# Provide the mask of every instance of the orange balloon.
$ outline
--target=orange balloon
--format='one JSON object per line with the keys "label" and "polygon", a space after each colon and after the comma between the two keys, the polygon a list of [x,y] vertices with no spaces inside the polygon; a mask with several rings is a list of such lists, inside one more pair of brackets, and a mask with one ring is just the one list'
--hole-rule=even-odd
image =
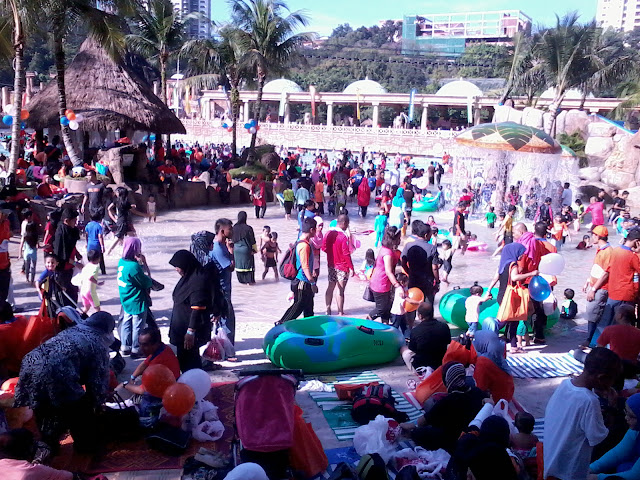
{"label": "orange balloon", "polygon": [[76,119],[76,114],[74,112],[70,112],[66,115],[69,120],[72,121]]}
{"label": "orange balloon", "polygon": [[21,120],[27,120],[29,117],[29,111],[24,109],[22,110],[21,111],[21,116],[20,114]]}
{"label": "orange balloon", "polygon": [[162,398],[166,390],[171,386],[176,383],[176,378],[169,368],[164,365],[151,365],[143,372],[142,379],[142,384],[146,392],[155,397]]}
{"label": "orange balloon", "polygon": [[[422,303],[424,300],[424,295],[422,291],[418,287],[413,287],[408,290],[408,297],[413,300]],[[408,312],[416,311],[419,305],[411,303],[404,301],[405,310]]]}
{"label": "orange balloon", "polygon": [[70,116],[73,114],[75,119],[75,115],[72,109],[66,109],[65,112],[65,116],[69,119],[71,120]]}
{"label": "orange balloon", "polygon": [[7,393],[14,394],[18,381],[18,377],[14,377],[9,379],[4,382],[0,388],[0,391],[3,391]]}
{"label": "orange balloon", "polygon": [[191,411],[195,404],[196,398],[193,389],[188,385],[181,383],[176,383],[167,388],[162,398],[163,405],[167,412],[175,416],[180,417]]}

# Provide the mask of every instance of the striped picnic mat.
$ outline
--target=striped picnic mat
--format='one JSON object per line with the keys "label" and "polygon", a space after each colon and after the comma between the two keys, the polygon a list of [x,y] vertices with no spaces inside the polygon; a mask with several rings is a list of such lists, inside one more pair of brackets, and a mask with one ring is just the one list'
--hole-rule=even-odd
{"label": "striped picnic mat", "polygon": [[[343,441],[353,439],[356,430],[360,425],[351,419],[351,402],[339,400],[333,388],[334,384],[363,384],[373,382],[384,383],[376,374],[371,371],[365,371],[358,373],[342,373],[337,375],[316,377],[321,381],[332,387],[332,392],[309,392],[310,396],[322,410],[327,422],[334,432],[338,440]],[[410,403],[400,394],[392,389],[392,394],[396,402],[397,411],[406,412],[412,422],[421,416],[423,412]]]}
{"label": "striped picnic mat", "polygon": [[579,362],[569,353],[563,354],[550,354],[534,356],[507,356],[507,362],[511,369],[513,377],[518,378],[550,378],[568,376],[574,374],[580,374],[584,368],[583,364]]}

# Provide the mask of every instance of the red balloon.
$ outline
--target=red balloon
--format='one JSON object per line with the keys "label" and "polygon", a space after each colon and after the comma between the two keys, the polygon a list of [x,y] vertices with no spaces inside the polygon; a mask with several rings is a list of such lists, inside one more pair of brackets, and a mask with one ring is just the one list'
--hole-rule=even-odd
{"label": "red balloon", "polygon": [[234,128],[231,127],[227,128],[227,130],[228,132],[232,132],[234,130],[232,129]]}
{"label": "red balloon", "polygon": [[166,390],[171,386],[176,383],[176,378],[169,368],[164,365],[151,365],[143,372],[142,379],[142,384],[146,392],[155,397],[162,398]]}
{"label": "red balloon", "polygon": [[162,398],[163,405],[167,412],[175,416],[180,417],[191,411],[195,404],[196,398],[193,389],[188,385],[181,383],[176,383],[166,389]]}

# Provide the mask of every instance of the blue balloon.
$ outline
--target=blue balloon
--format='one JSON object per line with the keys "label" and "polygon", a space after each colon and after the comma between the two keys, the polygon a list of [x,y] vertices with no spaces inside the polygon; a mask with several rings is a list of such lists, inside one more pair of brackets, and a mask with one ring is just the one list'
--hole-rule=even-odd
{"label": "blue balloon", "polygon": [[254,127],[257,126],[257,121],[255,119],[251,119],[249,123]]}
{"label": "blue balloon", "polygon": [[533,300],[541,302],[548,298],[551,293],[551,288],[548,282],[543,277],[539,276],[533,276],[529,284],[529,289],[530,295]]}
{"label": "blue balloon", "polygon": [[226,129],[228,128],[228,124],[226,122],[222,124],[222,127]]}
{"label": "blue balloon", "polygon": [[251,128],[252,124],[249,122],[244,124],[244,128],[247,129]]}
{"label": "blue balloon", "polygon": [[64,115],[60,117],[60,124],[63,126],[68,126],[70,122],[70,120]]}
{"label": "blue balloon", "polygon": [[151,134],[150,136],[149,134],[149,138],[151,141],[155,141],[156,140],[156,136],[155,134]]}
{"label": "blue balloon", "polygon": [[26,123],[25,122],[21,122],[21,129],[23,129],[23,131],[26,127]]}
{"label": "blue balloon", "polygon": [[10,115],[4,115],[2,119],[3,124],[7,125],[8,126],[12,125],[13,121],[13,117]]}

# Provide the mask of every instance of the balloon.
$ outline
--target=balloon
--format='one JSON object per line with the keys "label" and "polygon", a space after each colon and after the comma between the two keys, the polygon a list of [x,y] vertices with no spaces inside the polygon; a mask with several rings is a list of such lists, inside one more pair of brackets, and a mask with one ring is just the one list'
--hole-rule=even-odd
{"label": "balloon", "polygon": [[[72,109],[66,109],[65,112],[65,116],[70,120],[75,119],[75,115]],[[71,117],[73,116],[74,118]]]}
{"label": "balloon", "polygon": [[21,122],[21,128],[23,131],[26,127],[26,123],[25,122]]}
{"label": "balloon", "polygon": [[538,269],[540,273],[557,276],[561,274],[565,267],[565,261],[563,256],[557,253],[552,253],[545,255],[541,258]]}
{"label": "balloon", "polygon": [[223,121],[222,126],[224,129],[228,129],[229,127],[229,126],[225,121],[224,123]]}
{"label": "balloon", "polygon": [[249,122],[250,126],[256,126],[257,124],[256,120],[254,119],[250,119]]}
{"label": "balloon", "polygon": [[545,279],[540,276],[533,276],[529,284],[529,291],[530,295],[533,300],[541,302],[548,298],[551,293],[551,288],[549,284]]}
{"label": "balloon", "polygon": [[260,130],[260,126],[256,126],[255,128],[257,132],[258,131]]}
{"label": "balloon", "polygon": [[79,123],[76,121],[78,120],[71,120],[69,123],[69,128],[72,130],[78,130],[79,126]]}
{"label": "balloon", "polygon": [[244,126],[244,128],[248,130],[249,129],[252,127],[252,124],[248,122],[249,123],[245,123]]}
{"label": "balloon", "polygon": [[211,380],[208,373],[201,369],[191,369],[182,374],[176,382],[190,386],[194,392],[196,400],[202,400],[209,392],[211,388]]}
{"label": "balloon", "polygon": [[150,133],[149,138],[151,141],[155,141],[156,140],[156,136],[155,134],[151,134]]}
{"label": "balloon", "polygon": [[[408,293],[408,297],[413,300],[420,302],[424,302],[424,295],[421,289],[417,288],[418,287],[414,287],[409,289]],[[411,303],[405,302],[405,310],[408,312],[412,312],[416,310],[419,306]]]}
{"label": "balloon", "polygon": [[84,119],[83,115],[79,113],[80,114],[75,114],[75,120],[79,123],[83,121]]}
{"label": "balloon", "polygon": [[180,417],[191,411],[195,404],[196,398],[194,391],[190,386],[182,383],[176,383],[167,388],[162,397],[162,402],[166,411],[172,415]]}
{"label": "balloon", "polygon": [[228,127],[227,130],[230,134],[233,130],[233,129],[232,127]]}
{"label": "balloon", "polygon": [[169,368],[164,365],[151,365],[143,372],[142,379],[142,384],[146,392],[155,397],[162,398],[167,388],[176,383],[176,380],[174,375]]}
{"label": "balloon", "polygon": [[248,129],[249,133],[254,134],[258,131],[256,129],[253,125],[249,130]]}
{"label": "balloon", "polygon": [[21,120],[25,120],[29,118],[29,111],[25,109],[24,108],[21,112],[20,116]]}
{"label": "balloon", "polygon": [[68,118],[66,116],[62,116],[60,119],[60,124],[63,126],[68,126],[70,122]]}
{"label": "balloon", "polygon": [[8,126],[12,125],[13,121],[13,117],[10,115],[4,115],[2,119],[3,124],[7,125]]}
{"label": "balloon", "polygon": [[0,391],[13,394],[15,393],[15,390],[18,383],[19,378],[18,377],[14,377],[9,379],[4,382],[0,388]]}
{"label": "balloon", "polygon": [[13,110],[13,104],[9,103],[5,105],[4,105],[3,109],[4,113],[9,114],[11,114]]}

